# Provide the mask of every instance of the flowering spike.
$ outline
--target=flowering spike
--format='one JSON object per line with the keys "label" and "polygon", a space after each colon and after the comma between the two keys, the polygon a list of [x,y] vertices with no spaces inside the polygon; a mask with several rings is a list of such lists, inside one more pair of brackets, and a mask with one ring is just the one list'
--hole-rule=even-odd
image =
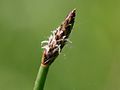
{"label": "flowering spike", "polygon": [[67,42],[70,40],[68,38],[70,34],[73,27],[75,18],[76,11],[75,9],[73,10],[69,13],[65,19],[61,24],[56,30],[52,31],[52,35],[49,37],[48,41],[43,42],[45,41],[41,42],[43,43],[47,43],[45,44],[47,45],[43,46],[44,50],[42,58],[42,64],[45,65],[50,65],[60,53],[62,49],[66,43]]}

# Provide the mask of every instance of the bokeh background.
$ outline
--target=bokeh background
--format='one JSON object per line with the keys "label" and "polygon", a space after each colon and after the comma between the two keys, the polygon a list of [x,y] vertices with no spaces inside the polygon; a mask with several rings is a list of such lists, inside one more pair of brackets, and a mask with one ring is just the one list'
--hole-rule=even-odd
{"label": "bokeh background", "polygon": [[37,73],[41,60],[42,48],[41,50],[40,42],[47,39],[51,31],[58,27],[68,13],[70,11],[75,8],[77,9],[77,13],[76,20],[73,31],[70,38],[72,44],[66,45],[64,49],[60,55],[56,60],[51,66],[48,75],[45,86],[45,90],[120,90],[120,0],[0,0],[0,90],[32,90]]}

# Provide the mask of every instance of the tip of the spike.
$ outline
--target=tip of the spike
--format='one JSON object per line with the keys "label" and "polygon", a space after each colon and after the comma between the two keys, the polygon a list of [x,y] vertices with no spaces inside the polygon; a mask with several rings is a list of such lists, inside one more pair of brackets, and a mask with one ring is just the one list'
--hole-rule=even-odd
{"label": "tip of the spike", "polygon": [[69,13],[72,14],[74,17],[76,13],[76,8],[75,8]]}
{"label": "tip of the spike", "polygon": [[75,13],[76,12],[76,8],[75,8],[71,11]]}
{"label": "tip of the spike", "polygon": [[76,15],[76,8],[74,8],[69,14],[69,16],[72,16],[74,18]]}

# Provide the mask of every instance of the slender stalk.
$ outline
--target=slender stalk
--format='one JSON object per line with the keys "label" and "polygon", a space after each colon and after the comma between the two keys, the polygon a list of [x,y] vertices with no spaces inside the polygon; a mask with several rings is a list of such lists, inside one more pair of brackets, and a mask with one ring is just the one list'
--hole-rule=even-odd
{"label": "slender stalk", "polygon": [[47,65],[43,65],[41,64],[37,77],[35,82],[34,89],[32,90],[43,90],[45,82],[49,68],[49,66]]}

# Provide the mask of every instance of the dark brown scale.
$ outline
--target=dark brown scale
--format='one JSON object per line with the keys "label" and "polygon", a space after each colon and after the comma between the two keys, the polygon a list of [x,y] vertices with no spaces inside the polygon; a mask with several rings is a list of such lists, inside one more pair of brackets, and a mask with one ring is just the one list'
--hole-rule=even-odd
{"label": "dark brown scale", "polygon": [[57,34],[55,38],[57,41],[59,38],[59,36]]}

